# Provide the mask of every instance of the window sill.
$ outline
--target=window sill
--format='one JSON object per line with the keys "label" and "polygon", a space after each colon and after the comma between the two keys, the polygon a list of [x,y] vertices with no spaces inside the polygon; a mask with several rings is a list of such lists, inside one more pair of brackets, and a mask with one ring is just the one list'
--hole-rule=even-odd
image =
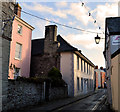
{"label": "window sill", "polygon": [[22,32],[21,34],[17,32],[17,35],[18,33],[21,37],[22,36]]}
{"label": "window sill", "polygon": [[16,60],[22,61],[20,60],[22,59],[17,58],[13,58]]}

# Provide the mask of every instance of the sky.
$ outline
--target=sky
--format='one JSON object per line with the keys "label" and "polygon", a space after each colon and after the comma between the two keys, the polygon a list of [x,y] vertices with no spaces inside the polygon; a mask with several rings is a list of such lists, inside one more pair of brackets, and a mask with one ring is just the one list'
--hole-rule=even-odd
{"label": "sky", "polygon": [[[28,0],[27,2],[19,0],[17,0],[20,5],[22,8],[22,10],[37,16],[62,24],[72,27],[86,30],[84,31],[76,30],[71,28],[63,27],[64,26],[57,25],[58,29],[57,30],[57,34],[59,34],[68,42],[73,46],[77,48],[82,51],[82,53],[96,65],[105,67],[105,62],[103,54],[104,48],[104,41],[106,40],[102,39],[100,40],[100,44],[96,44],[94,39],[97,35],[98,32],[102,34],[98,34],[101,38],[105,38],[103,32],[105,32],[105,18],[108,17],[114,17],[118,16],[118,9],[117,0],[109,0],[102,2],[100,1],[102,0],[96,0],[96,3],[94,0],[88,1],[80,0],[74,1],[76,0],[71,0],[68,2],[64,0],[65,1],[59,1],[49,0],[49,2],[42,1],[34,0],[34,2],[31,1],[33,0]],[[27,22],[35,28],[32,34],[32,39],[44,38],[45,36],[45,26],[53,24],[47,21],[42,20],[26,14],[25,15],[22,11],[21,15],[22,14],[21,18]],[[85,32],[87,31],[91,31],[95,33],[93,33]],[[82,6],[82,1],[84,4],[84,6]],[[91,16],[88,16],[90,12]],[[93,22],[96,20],[96,23]]]}

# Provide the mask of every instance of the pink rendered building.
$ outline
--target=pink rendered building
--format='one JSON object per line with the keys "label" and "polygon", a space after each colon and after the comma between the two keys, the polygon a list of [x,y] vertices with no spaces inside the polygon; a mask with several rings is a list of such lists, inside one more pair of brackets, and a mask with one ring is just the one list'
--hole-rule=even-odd
{"label": "pink rendered building", "polygon": [[30,73],[30,69],[31,53],[31,43],[32,31],[34,28],[23,20],[21,18],[21,6],[20,8],[19,4],[16,4],[15,9],[15,18],[13,22],[12,37],[12,39],[10,48],[10,52],[9,69],[9,73],[8,75],[10,79],[16,79],[17,76],[25,77],[29,77]]}

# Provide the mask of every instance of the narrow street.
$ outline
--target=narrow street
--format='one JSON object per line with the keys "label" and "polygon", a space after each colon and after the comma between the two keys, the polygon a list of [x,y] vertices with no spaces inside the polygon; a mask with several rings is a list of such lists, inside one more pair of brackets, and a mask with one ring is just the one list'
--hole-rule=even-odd
{"label": "narrow street", "polygon": [[[101,90],[97,90],[96,92],[89,96],[84,98],[79,99],[81,100],[76,100],[76,101],[74,100],[75,98],[76,97],[72,98],[67,98],[59,100],[52,101],[37,105],[32,106],[27,108],[24,108],[18,111],[17,109],[17,112],[24,112],[22,111],[28,112],[39,111],[37,112],[44,111],[56,112],[61,111],[61,112],[64,111],[79,111],[83,112],[86,111],[90,111],[97,112],[98,110],[101,111],[109,112],[111,111],[108,107],[106,103],[106,91],[108,90],[104,89],[99,89]],[[72,102],[70,103],[64,103],[66,102]]]}
{"label": "narrow street", "polygon": [[[78,101],[69,105],[65,106],[54,111],[55,112],[59,111],[72,110],[78,110],[84,112],[82,111],[91,110],[96,111],[97,110],[101,110],[102,112],[103,109],[107,111],[108,110],[109,111],[105,105],[104,106],[105,102],[105,100],[103,103],[99,103],[105,98],[106,94],[106,90],[105,89],[103,90],[99,90],[101,91],[96,94],[93,94],[93,95],[86,98]],[[105,108],[102,108],[103,107]]]}

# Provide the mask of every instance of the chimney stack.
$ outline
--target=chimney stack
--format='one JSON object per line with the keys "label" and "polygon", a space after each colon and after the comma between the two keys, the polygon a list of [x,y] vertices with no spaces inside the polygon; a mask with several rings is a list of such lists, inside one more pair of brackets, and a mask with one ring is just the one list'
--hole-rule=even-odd
{"label": "chimney stack", "polygon": [[57,39],[57,26],[55,25],[48,25],[50,26],[46,26],[45,29],[45,35],[44,48],[44,53],[53,54],[56,52],[58,44]]}
{"label": "chimney stack", "polygon": [[16,4],[15,5],[14,12],[20,19],[21,17],[21,9],[22,9],[18,3]]}
{"label": "chimney stack", "polygon": [[48,25],[50,26],[45,26],[45,38],[48,39],[52,41],[57,41],[57,26],[55,25]]}

